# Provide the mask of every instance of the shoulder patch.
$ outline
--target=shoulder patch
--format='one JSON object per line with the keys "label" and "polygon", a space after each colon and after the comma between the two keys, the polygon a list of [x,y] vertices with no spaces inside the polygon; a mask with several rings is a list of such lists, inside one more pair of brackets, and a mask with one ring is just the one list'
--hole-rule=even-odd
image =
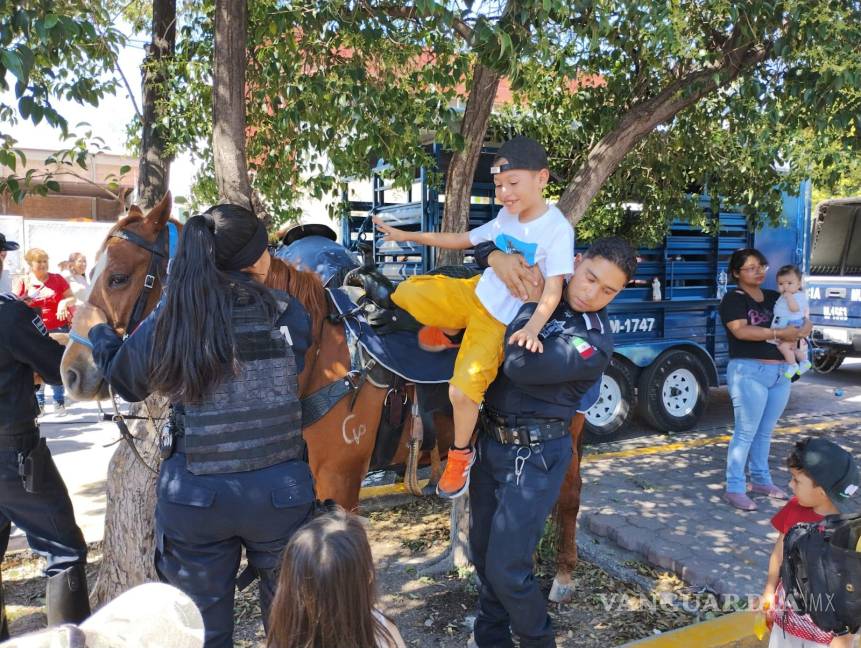
{"label": "shoulder patch", "polygon": [[595,352],[595,348],[585,340],[576,336],[571,339],[570,344],[575,348],[579,355],[585,359],[590,358]]}
{"label": "shoulder patch", "polygon": [[43,336],[47,336],[48,332],[47,328],[42,319],[39,315],[35,315],[35,316],[32,320],[33,325],[39,333]]}

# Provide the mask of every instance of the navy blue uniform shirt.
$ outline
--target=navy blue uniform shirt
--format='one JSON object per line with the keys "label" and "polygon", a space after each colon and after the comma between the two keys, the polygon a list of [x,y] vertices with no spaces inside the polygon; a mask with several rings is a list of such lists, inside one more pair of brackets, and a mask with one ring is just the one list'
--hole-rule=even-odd
{"label": "navy blue uniform shirt", "polygon": [[60,367],[64,347],[49,337],[46,326],[37,312],[11,295],[0,295],[0,425],[32,421],[38,416],[39,408],[35,397],[34,372],[39,374],[47,384],[61,384]]}
{"label": "navy blue uniform shirt", "polygon": [[605,310],[595,313],[583,313],[572,310],[564,298],[540,333],[544,353],[531,352],[517,345],[509,345],[508,340],[512,334],[526,325],[538,304],[533,302],[524,304],[506,330],[504,362],[496,379],[485,394],[485,404],[495,412],[503,415],[571,419],[581,407],[581,399],[600,377],[608,365],[613,354],[613,342],[610,325]]}

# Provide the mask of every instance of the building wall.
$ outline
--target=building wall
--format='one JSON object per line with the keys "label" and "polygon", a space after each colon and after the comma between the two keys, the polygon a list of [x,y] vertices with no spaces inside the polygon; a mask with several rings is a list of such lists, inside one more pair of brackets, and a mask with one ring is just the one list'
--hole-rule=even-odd
{"label": "building wall", "polygon": [[[87,168],[52,165],[46,165],[45,160],[54,152],[35,149],[23,149],[27,160],[26,166],[16,168],[15,173],[22,177],[30,168],[39,174],[49,171],[56,174],[53,179],[60,183],[60,193],[50,192],[46,196],[28,195],[21,203],[17,203],[7,194],[0,195],[0,214],[22,216],[27,219],[42,219],[114,222],[127,209],[124,201],[115,199],[111,194],[118,194],[122,197],[131,192],[137,181],[137,159],[127,156],[99,153],[90,157]],[[107,190],[109,175],[119,176],[121,166],[128,166],[132,168],[122,179],[119,190],[111,191]],[[0,164],[0,174],[9,175],[13,171]]]}

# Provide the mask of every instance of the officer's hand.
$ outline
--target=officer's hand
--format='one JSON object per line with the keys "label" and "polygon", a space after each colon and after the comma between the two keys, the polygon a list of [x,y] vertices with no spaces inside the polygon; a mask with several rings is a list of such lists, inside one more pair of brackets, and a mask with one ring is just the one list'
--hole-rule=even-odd
{"label": "officer's hand", "polygon": [[536,279],[522,255],[518,254],[507,254],[501,251],[493,251],[488,258],[488,263],[513,296],[528,302],[529,288],[535,286]]}
{"label": "officer's hand", "polygon": [[526,284],[527,290],[526,302],[536,302],[540,301],[542,295],[545,287],[545,282],[544,277],[537,265],[529,268],[528,273],[528,279]]}
{"label": "officer's hand", "polygon": [[33,377],[34,385],[39,385],[43,384],[43,380],[41,376],[37,373],[34,373],[34,379]]}
{"label": "officer's hand", "polygon": [[532,352],[543,353],[543,345],[539,339],[538,332],[533,330],[528,327],[524,327],[511,335],[509,339],[509,344],[512,345],[516,344]]}

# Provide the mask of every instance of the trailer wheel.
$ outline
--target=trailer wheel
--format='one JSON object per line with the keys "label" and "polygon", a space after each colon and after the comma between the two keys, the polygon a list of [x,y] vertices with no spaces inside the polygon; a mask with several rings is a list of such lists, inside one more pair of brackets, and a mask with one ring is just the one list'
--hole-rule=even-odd
{"label": "trailer wheel", "polygon": [[666,351],[642,372],[638,385],[639,414],[652,427],[660,431],[684,431],[693,428],[705,410],[708,396],[708,382],[706,374],[699,359],[688,351],[677,349]]}
{"label": "trailer wheel", "polygon": [[846,356],[832,351],[827,351],[827,352],[814,355],[812,361],[813,367],[816,372],[824,374],[830,373],[840,367]]}
{"label": "trailer wheel", "polygon": [[585,431],[586,435],[585,440],[590,443],[608,442],[617,439],[621,434],[621,430],[630,417],[634,403],[634,387],[635,381],[633,369],[625,362],[614,357],[603,375],[599,399],[586,413]]}

